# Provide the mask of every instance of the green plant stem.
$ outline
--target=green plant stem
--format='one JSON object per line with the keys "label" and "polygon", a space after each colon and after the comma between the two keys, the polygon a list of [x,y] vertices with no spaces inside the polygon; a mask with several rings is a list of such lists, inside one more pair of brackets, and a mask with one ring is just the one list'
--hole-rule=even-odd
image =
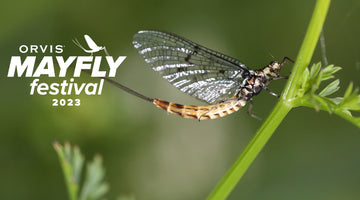
{"label": "green plant stem", "polygon": [[207,199],[210,200],[225,200],[244,174],[250,165],[255,159],[286,115],[294,106],[291,102],[295,97],[300,86],[301,76],[303,72],[309,64],[325,20],[330,2],[330,0],[318,0],[315,7],[314,11],[303,42],[296,60],[292,74],[289,79],[281,98],[267,119],[262,125],[248,145],[230,169],[217,186],[212,192]]}
{"label": "green plant stem", "polygon": [[241,178],[262,149],[270,138],[275,130],[292,107],[290,107],[283,103],[278,103],[274,109],[264,123],[239,157],[218,185],[213,191],[208,198],[208,200],[219,200],[226,199],[227,197]]}
{"label": "green plant stem", "polygon": [[333,112],[343,118],[352,123],[356,126],[360,128],[360,117],[353,117],[349,115],[344,113],[345,112],[337,111]]}
{"label": "green plant stem", "polygon": [[[333,113],[352,123],[356,126],[360,128],[360,117],[354,117],[340,110],[334,110]],[[327,111],[327,109],[321,105],[317,105],[319,106],[316,108],[314,106],[314,104],[312,104],[307,101],[302,101],[302,99],[297,99],[297,100],[292,102],[292,106],[293,104],[295,107],[299,106],[303,106],[311,108],[317,109],[325,111]]]}
{"label": "green plant stem", "polygon": [[303,41],[302,45],[300,49],[290,77],[285,88],[283,93],[282,98],[288,101],[294,99],[300,86],[302,74],[309,65],[322,29],[326,16],[330,4],[330,0],[318,0],[315,7],[313,14]]}

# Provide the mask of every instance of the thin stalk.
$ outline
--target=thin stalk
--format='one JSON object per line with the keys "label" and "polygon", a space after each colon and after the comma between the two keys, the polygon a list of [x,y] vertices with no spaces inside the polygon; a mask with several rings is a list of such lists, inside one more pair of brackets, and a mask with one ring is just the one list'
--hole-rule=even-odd
{"label": "thin stalk", "polygon": [[312,17],[303,42],[296,60],[292,74],[289,79],[281,98],[269,116],[262,125],[248,145],[227,173],[216,187],[207,198],[209,200],[221,200],[226,199],[251,164],[255,159],[286,115],[294,106],[291,102],[295,97],[298,92],[299,86],[300,86],[301,76],[303,72],[309,64],[325,20],[329,5],[330,5],[330,0],[318,0],[315,7]]}
{"label": "thin stalk", "polygon": [[301,78],[304,71],[309,65],[322,29],[330,3],[330,0],[318,0],[315,7],[311,20],[301,47],[298,54],[296,61],[293,68],[292,73],[285,87],[284,92],[282,96],[283,99],[290,101],[295,98],[296,95],[301,84]]}
{"label": "thin stalk", "polygon": [[345,113],[340,111],[336,111],[333,113],[335,113],[346,120],[352,123],[359,128],[360,128],[360,117],[353,117],[348,114]]}
{"label": "thin stalk", "polygon": [[290,110],[292,108],[284,104],[281,100],[276,106],[264,123],[239,157],[221,181],[213,191],[208,198],[208,200],[219,200],[226,199],[227,197],[241,178],[262,149],[270,138],[275,130]]}

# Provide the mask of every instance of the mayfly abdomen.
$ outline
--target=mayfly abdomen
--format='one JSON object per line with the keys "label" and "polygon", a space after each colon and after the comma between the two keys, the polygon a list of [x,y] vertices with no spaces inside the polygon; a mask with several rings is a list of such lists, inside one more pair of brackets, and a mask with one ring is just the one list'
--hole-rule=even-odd
{"label": "mayfly abdomen", "polygon": [[246,104],[246,100],[242,100],[230,101],[213,105],[203,106],[199,106],[183,105],[165,101],[163,100],[157,99],[153,99],[153,102],[157,107],[167,111],[167,112],[178,115],[185,118],[196,119],[200,120],[213,119],[225,116],[232,113],[237,111]]}

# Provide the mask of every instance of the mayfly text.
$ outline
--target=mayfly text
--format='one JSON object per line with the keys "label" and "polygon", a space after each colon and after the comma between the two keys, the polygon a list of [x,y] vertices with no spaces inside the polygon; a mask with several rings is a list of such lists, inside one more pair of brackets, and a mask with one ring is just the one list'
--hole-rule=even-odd
{"label": "mayfly text", "polygon": [[[30,56],[12,56],[11,59],[7,76],[10,77],[31,77],[36,78],[29,84],[30,88],[29,92],[31,96],[35,94],[42,95],[78,95],[82,94],[91,95],[101,95],[104,81],[104,79],[99,79],[99,81],[95,83],[77,83],[74,78],[79,77],[82,71],[85,71],[93,77],[115,77],[117,70],[122,62],[125,60],[126,56],[120,56],[116,58],[111,56],[71,56],[67,57],[61,56]],[[40,46],[36,45],[30,46],[22,45],[18,48],[20,53],[43,53],[47,52],[58,53],[63,50],[61,45],[47,46]],[[43,77],[71,77],[68,79],[61,80],[57,79],[57,82],[48,83],[48,81],[44,82],[40,80]]]}

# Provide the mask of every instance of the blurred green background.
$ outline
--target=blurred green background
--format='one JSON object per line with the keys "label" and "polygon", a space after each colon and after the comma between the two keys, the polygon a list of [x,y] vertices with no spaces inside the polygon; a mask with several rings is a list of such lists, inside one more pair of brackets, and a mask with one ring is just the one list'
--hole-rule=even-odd
{"label": "blurred green background", "polygon": [[[238,59],[253,69],[261,68],[274,59],[280,60],[285,56],[295,59],[307,27],[315,2],[310,0],[300,1],[275,0],[271,1],[148,1],[144,0],[124,1],[46,1],[2,0],[0,8],[0,76],[1,104],[0,120],[0,199],[42,199],[63,200],[68,198],[60,166],[52,145],[53,141],[69,141],[73,144],[78,144],[89,160],[96,153],[102,154],[107,174],[106,179],[111,187],[106,199],[114,199],[121,195],[133,195],[137,199],[158,200],[162,199],[181,200],[205,199],[242,151],[262,123],[246,114],[247,107],[232,115],[219,119],[199,122],[170,115],[147,102],[130,95],[107,83],[101,96],[80,96],[82,105],[78,107],[51,107],[51,98],[63,98],[59,96],[29,96],[30,84],[34,78],[6,78],[12,55],[20,55],[17,48],[22,44],[58,44],[65,45],[63,56],[85,54],[70,41],[76,37],[83,42],[83,34],[89,34],[100,45],[105,45],[112,56],[128,56],[118,70],[116,80],[146,95],[181,103],[202,104],[180,92],[154,73],[132,46],[132,37],[138,30],[149,29],[162,30],[175,33],[203,45]],[[230,196],[229,200],[242,199],[360,199],[360,130],[337,116],[307,108],[298,108],[291,111]],[[344,68],[338,74],[342,88],[337,94],[342,95],[349,82],[353,81],[355,86],[360,86],[360,2],[356,0],[332,1],[324,29],[328,61]],[[264,91],[255,98],[253,113],[265,119],[278,100]],[[279,94],[285,84],[284,79],[272,83],[269,87]],[[77,81],[82,82],[99,82],[84,73]],[[318,47],[312,61],[321,61],[321,53]],[[281,74],[286,75],[291,72],[292,65],[288,64]],[[62,78],[41,78],[41,81],[57,82]]]}

